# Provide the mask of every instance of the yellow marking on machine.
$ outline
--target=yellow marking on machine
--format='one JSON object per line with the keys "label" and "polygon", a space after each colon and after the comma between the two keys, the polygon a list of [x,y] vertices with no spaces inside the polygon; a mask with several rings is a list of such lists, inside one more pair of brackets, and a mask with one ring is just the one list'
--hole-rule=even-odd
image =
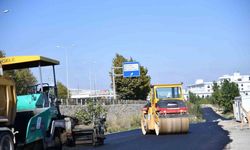
{"label": "yellow marking on machine", "polygon": [[2,65],[3,69],[4,70],[19,69],[26,68],[30,68],[34,67],[43,66],[58,65],[59,63],[59,61],[45,57],[36,55],[32,56],[16,56],[6,57],[0,58],[0,61]]}

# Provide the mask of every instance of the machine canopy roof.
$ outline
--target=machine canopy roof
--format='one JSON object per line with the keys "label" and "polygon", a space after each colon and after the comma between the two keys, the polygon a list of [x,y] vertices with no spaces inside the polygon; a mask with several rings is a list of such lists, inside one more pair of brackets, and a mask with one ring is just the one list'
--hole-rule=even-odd
{"label": "machine canopy roof", "polygon": [[36,67],[41,66],[46,66],[59,65],[60,62],[56,60],[48,58],[41,56],[11,56],[13,57],[8,57],[0,58],[0,62],[2,65],[3,70],[7,70],[20,69]]}

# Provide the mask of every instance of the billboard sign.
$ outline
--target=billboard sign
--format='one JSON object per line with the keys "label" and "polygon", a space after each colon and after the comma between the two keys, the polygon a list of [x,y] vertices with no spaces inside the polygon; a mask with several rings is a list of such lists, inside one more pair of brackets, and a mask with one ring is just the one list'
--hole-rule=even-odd
{"label": "billboard sign", "polygon": [[139,62],[124,62],[123,65],[123,76],[124,78],[135,77],[139,77],[140,75],[140,67]]}

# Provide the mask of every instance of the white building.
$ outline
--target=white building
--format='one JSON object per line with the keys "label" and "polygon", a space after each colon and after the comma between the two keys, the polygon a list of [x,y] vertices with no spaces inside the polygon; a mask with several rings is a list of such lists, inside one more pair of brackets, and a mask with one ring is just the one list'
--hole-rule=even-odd
{"label": "white building", "polygon": [[224,75],[221,77],[219,77],[218,85],[219,84],[220,84],[225,80],[227,80],[231,82],[235,82],[238,86],[240,93],[241,97],[242,96],[250,95],[250,75],[242,75],[238,72],[237,72],[232,75]]}
{"label": "white building", "polygon": [[197,79],[199,80],[196,80],[195,84],[189,85],[187,86],[187,90],[185,90],[184,95],[185,98],[188,99],[188,93],[191,92],[202,98],[210,97],[212,95],[213,91],[212,86],[213,86],[213,82],[205,82],[201,79]]}
{"label": "white building", "polygon": [[[242,96],[250,95],[250,75],[241,75],[241,74],[237,72],[232,75],[224,75],[220,77],[219,76],[218,82],[217,80],[218,85],[222,85],[221,84],[224,80],[228,80],[230,82],[235,82],[238,86],[240,93],[241,97]],[[184,97],[187,99],[188,99],[188,95],[189,91],[193,93],[202,98],[210,97],[212,95],[213,91],[212,86],[213,86],[213,82],[205,82],[201,79],[197,79],[199,80],[196,80],[195,84],[189,85],[188,84],[187,88],[184,93]]]}
{"label": "white building", "polygon": [[75,89],[70,89],[71,99],[75,102],[73,103],[82,105],[85,104],[85,103],[87,99],[91,99],[96,100],[97,98],[106,99],[110,100],[113,99],[114,95],[113,97],[113,92],[110,90],[91,90]]}
{"label": "white building", "polygon": [[71,98],[74,99],[81,99],[96,98],[113,98],[113,92],[110,90],[91,90],[75,89],[70,89]]}

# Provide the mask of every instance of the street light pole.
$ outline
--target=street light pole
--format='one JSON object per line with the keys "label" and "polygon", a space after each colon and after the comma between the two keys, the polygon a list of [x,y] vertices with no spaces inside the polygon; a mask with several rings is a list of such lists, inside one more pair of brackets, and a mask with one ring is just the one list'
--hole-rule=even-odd
{"label": "street light pole", "polygon": [[94,89],[95,99],[97,96],[97,94],[96,89],[97,91],[96,86],[96,63],[97,62],[93,61],[93,65],[94,75]]}
{"label": "street light pole", "polygon": [[96,66],[95,68],[96,61],[91,61],[86,63],[89,64],[89,84],[90,92],[93,98],[94,101],[95,99],[97,94],[96,89]]}
{"label": "street light pole", "polygon": [[67,84],[66,82],[67,86],[67,98],[66,105],[68,105],[69,101],[68,103],[69,100],[69,96],[70,98],[69,93],[69,77],[68,68],[69,70],[68,65],[68,49],[66,48],[65,47],[66,51],[66,80]]}
{"label": "street light pole", "polygon": [[[70,94],[69,89],[69,72],[68,57],[68,48],[61,46],[56,46],[57,48],[61,48],[65,50],[65,52],[66,58],[65,56],[66,60],[66,78],[67,90],[67,94],[66,105],[70,104],[69,103]],[[71,46],[75,46],[73,43]]]}

